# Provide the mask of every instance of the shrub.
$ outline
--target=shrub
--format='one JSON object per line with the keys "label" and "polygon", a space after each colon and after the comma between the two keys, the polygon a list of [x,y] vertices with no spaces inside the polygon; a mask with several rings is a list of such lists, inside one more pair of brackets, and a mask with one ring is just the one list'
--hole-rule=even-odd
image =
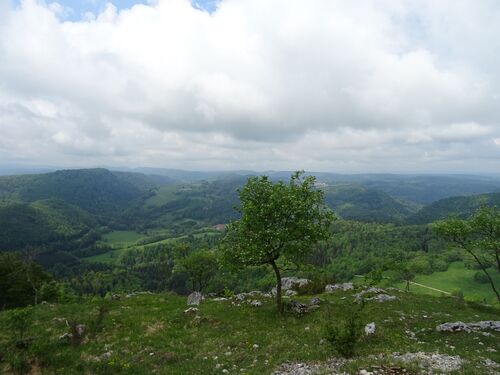
{"label": "shrub", "polygon": [[484,284],[489,283],[489,280],[487,276],[481,271],[479,271],[474,274],[474,280],[479,283]]}
{"label": "shrub", "polygon": [[52,281],[48,283],[44,283],[40,289],[39,295],[40,299],[40,300],[50,302],[58,302],[61,300],[62,294],[61,286],[55,281]]}
{"label": "shrub", "polygon": [[293,289],[300,295],[313,295],[323,293],[325,288],[326,284],[323,280],[319,279],[313,279],[308,283],[302,286],[295,285]]}
{"label": "shrub", "polygon": [[24,308],[19,308],[11,311],[7,321],[8,328],[14,333],[14,340],[23,341],[25,336],[26,331],[28,330],[31,325],[32,321],[32,317],[33,311],[31,307]]}
{"label": "shrub", "polygon": [[103,299],[99,304],[96,312],[92,320],[90,320],[89,325],[89,332],[95,335],[96,334],[102,331],[104,324],[103,326],[104,319],[109,312],[110,309],[108,301]]}
{"label": "shrub", "polygon": [[456,289],[451,292],[451,296],[459,300],[459,301],[463,301],[464,299],[464,294],[462,289]]}
{"label": "shrub", "polygon": [[362,336],[362,326],[359,312],[352,314],[346,319],[337,325],[328,325],[326,328],[326,339],[337,353],[345,357],[352,357],[355,353],[356,347]]}

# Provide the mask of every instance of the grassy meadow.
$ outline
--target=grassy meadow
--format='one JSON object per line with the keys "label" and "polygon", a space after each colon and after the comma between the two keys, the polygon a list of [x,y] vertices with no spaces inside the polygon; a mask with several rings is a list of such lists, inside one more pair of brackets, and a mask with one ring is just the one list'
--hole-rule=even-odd
{"label": "grassy meadow", "polygon": [[[263,307],[235,306],[229,301],[204,300],[195,314],[185,313],[187,298],[170,294],[140,294],[118,300],[84,299],[66,304],[40,305],[34,308],[33,325],[28,327],[26,335],[34,339],[28,349],[18,349],[14,347],[15,333],[5,325],[13,311],[0,312],[0,372],[8,374],[23,368],[33,373],[50,374],[219,374],[269,374],[283,362],[325,361],[337,355],[324,339],[326,326],[344,320],[360,307],[353,303],[352,291],[319,296],[323,302],[318,310],[301,317],[287,311],[282,317],[276,311],[274,301],[262,297]],[[491,336],[484,336],[480,333],[461,333],[447,334],[436,332],[435,327],[440,323],[458,321],[500,320],[499,309],[445,297],[390,291],[399,297],[398,301],[381,303],[367,302],[361,313],[361,324],[376,322],[377,330],[373,336],[363,338],[357,347],[357,355],[343,369],[350,374],[357,374],[360,369],[369,369],[373,366],[384,364],[408,369],[408,373],[416,374],[416,366],[394,362],[388,355],[394,352],[436,352],[459,355],[467,361],[463,368],[454,374],[491,374],[482,362],[486,358],[500,363],[500,353],[486,350],[498,348],[500,332],[491,332]],[[60,344],[58,337],[69,331],[66,320],[84,324],[88,327],[87,335],[80,345]],[[105,306],[104,314],[98,315],[99,306]],[[311,296],[293,298],[307,302]]]}

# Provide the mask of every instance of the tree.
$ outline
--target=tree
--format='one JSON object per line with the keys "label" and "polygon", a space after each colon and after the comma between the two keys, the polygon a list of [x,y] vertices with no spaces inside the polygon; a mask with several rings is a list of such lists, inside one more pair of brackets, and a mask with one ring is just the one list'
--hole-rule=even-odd
{"label": "tree", "polygon": [[493,279],[488,271],[488,267],[496,262],[497,271],[500,271],[500,211],[495,207],[482,206],[467,220],[463,220],[453,217],[446,220],[439,221],[433,224],[434,231],[456,246],[464,250],[473,257],[488,280],[499,302],[500,302],[500,295],[495,284]]}
{"label": "tree", "polygon": [[218,269],[218,265],[217,260],[213,253],[207,250],[200,250],[192,253],[180,260],[181,269],[186,273],[191,284],[192,290],[201,291],[205,289],[216,274]]}
{"label": "tree", "polygon": [[52,278],[49,274],[45,272],[41,266],[31,261],[27,262],[23,260],[19,253],[4,252],[0,252],[0,309],[5,308],[19,307],[26,306],[30,304],[37,303],[37,294],[39,289],[45,282],[49,282]]}
{"label": "tree", "polygon": [[223,242],[222,250],[224,261],[232,266],[241,267],[267,265],[273,269],[277,282],[276,302],[279,313],[283,313],[283,306],[281,296],[281,273],[283,266],[287,263],[300,263],[312,250],[312,246],[318,242],[330,238],[330,226],[334,218],[333,212],[324,205],[323,191],[315,188],[315,177],[311,176],[306,177],[303,172],[295,172],[291,177],[288,184],[281,181],[274,184],[267,176],[250,177],[244,187],[238,191],[241,205],[235,209],[242,215],[240,219],[229,223]]}

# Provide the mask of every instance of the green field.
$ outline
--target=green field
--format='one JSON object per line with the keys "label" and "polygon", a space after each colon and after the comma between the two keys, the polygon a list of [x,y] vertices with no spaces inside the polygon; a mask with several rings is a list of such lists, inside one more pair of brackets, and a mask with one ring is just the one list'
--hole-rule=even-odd
{"label": "green field", "polygon": [[145,205],[147,207],[158,207],[162,206],[176,198],[175,192],[178,190],[178,186],[172,185],[174,186],[163,186],[159,188],[155,195],[146,200]]}
{"label": "green field", "polygon": [[[132,249],[143,251],[147,249],[148,246],[153,246],[161,244],[169,244],[188,239],[188,235],[180,235],[182,236],[168,238],[142,245],[136,245],[136,242],[140,239],[148,238],[143,235],[132,231],[115,231],[103,236],[105,239],[114,249],[108,252],[84,258],[85,262],[102,263],[111,263],[115,264],[119,261],[121,254],[127,250]],[[198,230],[192,234],[194,238],[199,238],[205,235],[210,236],[218,235],[220,233],[211,227],[209,227]],[[152,236],[159,234],[160,232],[153,233]]]}
{"label": "green field", "polygon": [[145,236],[134,231],[114,231],[103,235],[104,240],[114,247],[120,247],[132,245],[140,239]]}
{"label": "green field", "polygon": [[[104,302],[101,298],[83,299],[69,304],[39,305],[34,310],[34,325],[28,327],[26,334],[33,340],[28,349],[16,349],[12,331],[5,325],[12,311],[0,311],[0,350],[2,354],[0,373],[10,373],[11,366],[19,367],[24,363],[31,373],[64,374],[203,374],[269,374],[284,362],[326,361],[330,358],[339,356],[325,340],[325,328],[328,323],[337,323],[349,317],[360,306],[353,303],[352,291],[321,295],[322,301],[318,310],[299,318],[290,311],[281,316],[277,314],[274,302],[268,298],[260,298],[264,306],[256,308],[243,304],[232,305],[230,301],[217,302],[209,299],[200,304],[198,313],[185,313],[186,298],[168,294],[145,294],[106,302],[108,311],[99,318],[98,306]],[[453,321],[499,320],[499,309],[465,303],[452,299],[392,291],[400,300],[383,303],[367,302],[361,315],[361,324],[376,322],[377,332],[372,336],[362,338],[357,347],[357,356],[342,369],[345,373],[356,374],[375,365],[402,366],[409,369],[404,373],[416,374],[417,365],[405,365],[390,359],[390,354],[396,351],[433,353],[437,352],[458,355],[467,360],[463,369],[451,374],[492,374],[484,364],[484,357],[500,363],[500,354],[489,349],[496,347],[500,338],[500,332],[490,331],[491,336],[463,333],[445,334],[435,331],[436,324]],[[60,343],[58,337],[69,331],[65,319],[86,325],[88,331],[85,341],[80,345],[65,345]],[[297,298],[306,303],[312,296]],[[417,338],[407,335],[408,331],[413,332]]]}
{"label": "green field", "polygon": [[[430,275],[417,275],[414,281],[421,284],[451,293],[455,290],[460,289],[462,290],[466,299],[480,301],[486,300],[491,303],[495,301],[495,296],[489,284],[478,283],[474,278],[474,274],[479,271],[465,268],[463,263],[459,262],[451,263],[446,272],[436,272]],[[411,285],[411,289],[416,292],[434,295],[440,295],[441,293],[415,285]],[[500,285],[500,274],[492,268],[490,274],[494,278],[496,285]]]}

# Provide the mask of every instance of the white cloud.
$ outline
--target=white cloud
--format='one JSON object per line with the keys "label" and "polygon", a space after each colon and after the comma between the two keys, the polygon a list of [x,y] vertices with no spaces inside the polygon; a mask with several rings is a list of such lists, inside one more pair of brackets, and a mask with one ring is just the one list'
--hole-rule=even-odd
{"label": "white cloud", "polygon": [[496,0],[424,0],[417,2],[350,0],[222,0],[217,11],[211,14],[193,8],[188,0],[165,0],[120,11],[110,4],[104,11],[78,22],[61,21],[61,6],[26,0],[15,10],[4,0],[0,0],[0,157],[9,162],[38,162],[60,164],[63,159],[72,165],[142,165],[214,169],[295,169],[300,168],[339,171],[465,171],[492,170],[500,156],[496,141],[500,136],[500,38],[500,6]]}

